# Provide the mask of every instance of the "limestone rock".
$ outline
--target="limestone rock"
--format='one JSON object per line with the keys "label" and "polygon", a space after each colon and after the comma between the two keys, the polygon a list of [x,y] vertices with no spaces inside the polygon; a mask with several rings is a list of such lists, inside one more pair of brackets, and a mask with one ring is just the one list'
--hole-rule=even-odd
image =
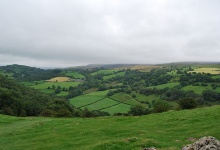
{"label": "limestone rock", "polygon": [[200,139],[194,143],[186,146],[181,149],[183,150],[220,150],[220,142],[216,139],[214,137],[208,136],[209,137],[204,137]]}

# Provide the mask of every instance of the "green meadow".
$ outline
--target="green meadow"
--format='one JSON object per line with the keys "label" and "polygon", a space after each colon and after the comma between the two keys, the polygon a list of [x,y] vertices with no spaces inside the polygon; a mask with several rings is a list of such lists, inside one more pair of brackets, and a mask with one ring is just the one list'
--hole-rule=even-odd
{"label": "green meadow", "polygon": [[155,86],[151,86],[148,88],[152,88],[163,89],[169,87],[167,88],[172,88],[180,84],[178,83],[180,82],[170,82],[172,83],[163,84]]}
{"label": "green meadow", "polygon": [[69,88],[70,86],[74,87],[78,85],[79,84],[81,83],[79,82],[42,82],[44,83],[40,83],[35,85],[30,86],[33,87],[35,89],[47,89],[48,87],[52,88],[53,85],[57,87],[58,86],[62,87],[60,88],[66,87],[64,88]]}
{"label": "green meadow", "polygon": [[117,72],[117,70],[99,70],[90,74],[94,76],[95,75],[102,74],[106,75],[107,74],[115,74],[113,73]]}
{"label": "green meadow", "polygon": [[[201,93],[205,90],[212,90],[212,88],[210,84],[207,85],[209,86],[197,86],[189,85],[182,88],[182,90],[189,91],[187,90],[192,90],[196,93],[199,94],[203,94]],[[220,87],[219,87],[214,90],[214,91],[219,92],[220,92]]]}
{"label": "green meadow", "polygon": [[82,79],[86,77],[78,72],[72,71],[67,71],[65,75],[68,76],[76,78],[79,78]]}
{"label": "green meadow", "polygon": [[113,75],[104,76],[103,79],[106,80],[107,80],[114,77],[119,76],[124,76],[125,74],[125,72],[118,72],[120,73],[111,74]]}
{"label": "green meadow", "polygon": [[40,149],[47,150],[59,150],[57,149],[69,150],[140,150],[146,147],[155,147],[159,150],[175,150],[179,149],[183,146],[192,143],[189,138],[194,138],[198,139],[204,136],[214,136],[215,138],[220,139],[220,132],[219,128],[220,124],[220,106],[211,106],[213,107],[199,108],[191,110],[172,111],[156,114],[152,114],[145,116],[131,117],[133,116],[125,117],[110,117],[88,118],[55,118],[33,117],[16,117],[0,115],[0,150],[7,150],[12,149],[21,150],[25,149],[32,150]]}

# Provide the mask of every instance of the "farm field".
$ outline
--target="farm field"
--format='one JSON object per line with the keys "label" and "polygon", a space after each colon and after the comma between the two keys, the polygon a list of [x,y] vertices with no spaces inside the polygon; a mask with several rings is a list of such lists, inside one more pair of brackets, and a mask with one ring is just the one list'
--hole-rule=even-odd
{"label": "farm field", "polygon": [[31,87],[33,87],[35,89],[47,89],[48,87],[52,88],[53,85],[57,87],[58,86],[62,87],[60,88],[66,87],[64,88],[69,88],[71,86],[75,87],[76,86],[81,83],[79,82],[42,82],[44,83],[40,83],[36,85],[32,85]]}
{"label": "farm field", "polygon": [[188,71],[190,72],[203,73],[217,74],[220,74],[220,68],[196,68],[198,69],[194,69],[194,71]]}
{"label": "farm field", "polygon": [[134,105],[140,103],[138,101],[133,98],[128,94],[124,93],[120,92],[122,93],[117,93],[110,97],[120,102],[130,105]]}
{"label": "farm field", "polygon": [[163,89],[167,87],[170,88],[172,88],[180,84],[178,83],[180,82],[170,82],[172,83],[163,84],[155,86],[151,86],[147,88],[152,88]]}
{"label": "farm field", "polygon": [[220,75],[216,75],[211,77],[214,79],[220,79]]}
{"label": "farm field", "polygon": [[107,74],[115,74],[113,73],[117,72],[117,70],[99,70],[90,74],[94,76],[95,75],[102,74],[106,75]]}
{"label": "farm field", "polygon": [[73,71],[67,71],[65,75],[68,76],[75,78],[82,79],[86,78],[85,77],[85,76],[77,72]]}
{"label": "farm field", "polygon": [[124,76],[125,74],[125,72],[118,72],[120,73],[111,74],[113,75],[104,76],[103,79],[106,80],[107,80],[114,77],[119,76]]}
{"label": "farm field", "polygon": [[111,115],[114,115],[116,113],[126,113],[130,110],[131,106],[126,104],[120,103],[119,103],[116,105],[108,108],[102,109],[102,111],[107,112]]}
{"label": "farm field", "polygon": [[[201,93],[205,90],[212,90],[212,88],[210,84],[207,85],[209,86],[195,86],[189,85],[182,88],[182,90],[188,91],[186,90],[192,90],[196,93],[199,94],[203,94]],[[219,87],[214,90],[214,91],[219,92],[220,92],[220,87]]]}
{"label": "farm field", "polygon": [[49,80],[45,80],[48,82],[65,82],[72,81],[72,79],[68,77],[56,77]]}
{"label": "farm field", "polygon": [[148,95],[148,96],[141,94],[137,93],[133,93],[136,95],[136,99],[141,102],[147,102],[151,103],[153,100],[159,100],[160,98],[160,96],[152,94],[153,95]]}
{"label": "farm field", "polygon": [[101,150],[105,149],[112,150],[139,150],[145,147],[155,147],[159,150],[174,150],[181,149],[182,146],[193,143],[194,142],[189,140],[192,138],[198,139],[204,136],[213,136],[219,140],[220,138],[220,132],[219,128],[220,122],[220,106],[211,106],[213,107],[199,108],[191,110],[173,111],[136,117],[114,117],[84,118],[55,118],[33,117],[16,117],[0,115],[0,149],[4,150],[9,149],[23,150],[24,148],[29,150],[40,149],[48,150],[55,149],[62,149],[69,150],[73,149],[86,150]]}
{"label": "farm field", "polygon": [[102,91],[92,92],[88,94],[83,95],[70,99],[70,102],[74,107],[82,109],[87,108],[90,110],[99,110],[107,112],[110,114],[119,113],[127,113],[130,109],[132,105],[138,104],[138,101],[134,100],[136,99],[131,98],[131,96],[125,93],[118,93],[108,98],[109,97],[106,97],[108,90],[104,91]]}
{"label": "farm field", "polygon": [[92,92],[88,94],[77,96],[79,97],[72,98],[71,97],[70,102],[74,107],[79,108],[86,106],[87,108],[87,106],[100,100],[103,100],[106,96],[108,92],[108,90],[104,91],[102,91]]}
{"label": "farm field", "polygon": [[[87,106],[85,107],[88,108],[90,110],[99,110],[105,108],[110,107],[114,105],[119,104],[119,102],[117,102],[109,98],[105,98],[97,102]],[[111,113],[110,111],[109,113]]]}

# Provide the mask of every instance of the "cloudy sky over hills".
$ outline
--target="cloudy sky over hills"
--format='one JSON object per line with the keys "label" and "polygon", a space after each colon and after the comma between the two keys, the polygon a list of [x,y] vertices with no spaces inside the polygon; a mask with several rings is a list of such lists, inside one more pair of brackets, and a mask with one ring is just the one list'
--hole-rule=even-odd
{"label": "cloudy sky over hills", "polygon": [[41,67],[62,67],[91,64],[133,63],[137,64],[162,63],[181,61],[220,61],[220,0],[184,0],[184,1],[170,0],[72,0],[0,0],[0,65],[15,64],[20,64]]}

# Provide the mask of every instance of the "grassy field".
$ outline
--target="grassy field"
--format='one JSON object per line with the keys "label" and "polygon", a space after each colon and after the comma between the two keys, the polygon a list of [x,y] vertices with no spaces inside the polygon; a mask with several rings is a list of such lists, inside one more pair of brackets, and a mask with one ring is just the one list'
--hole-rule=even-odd
{"label": "grassy field", "polygon": [[162,89],[168,87],[168,88],[172,88],[180,84],[178,83],[180,82],[170,82],[172,83],[163,84],[155,86],[151,86],[147,88],[153,88]]}
{"label": "grassy field", "polygon": [[[111,99],[107,98],[104,99],[103,99],[97,102],[90,105],[86,106],[89,110],[99,110],[104,108],[113,106],[114,105],[119,103]],[[112,113],[110,111],[107,112]]]}
{"label": "grassy field", "polygon": [[118,72],[120,73],[111,74],[113,75],[104,76],[103,79],[106,80],[107,80],[114,77],[119,76],[124,76],[125,74],[125,72]]}
{"label": "grassy field", "polygon": [[30,86],[33,87],[35,89],[47,89],[48,87],[52,88],[53,85],[57,87],[58,86],[62,87],[60,88],[66,87],[64,88],[69,88],[71,86],[75,87],[76,86],[81,83],[79,82],[44,82],[36,85]]}
{"label": "grassy field", "polygon": [[85,76],[77,72],[73,71],[66,71],[68,72],[64,75],[69,76],[75,78],[84,79],[85,77]]}
{"label": "grassy field", "polygon": [[45,80],[47,81],[50,82],[67,82],[73,80],[71,78],[67,77],[56,77],[49,80]]}
{"label": "grassy field", "polygon": [[[210,84],[207,85],[209,86],[195,86],[189,85],[182,88],[182,90],[189,91],[187,90],[192,90],[196,93],[199,94],[203,94],[201,93],[205,90],[212,90],[212,88]],[[219,92],[220,92],[220,87],[219,87],[214,90],[214,91]]]}
{"label": "grassy field", "polygon": [[117,93],[112,96],[110,97],[120,102],[122,102],[130,105],[134,105],[140,103],[137,101],[128,94],[124,93]]}
{"label": "grassy field", "polygon": [[117,70],[99,70],[90,74],[92,75],[95,76],[93,75],[104,74],[115,74],[113,73],[117,72]]}
{"label": "grassy field", "polygon": [[12,149],[21,150],[25,149],[32,150],[40,149],[49,150],[56,150],[60,149],[69,150],[75,149],[76,150],[140,150],[146,147],[155,147],[159,150],[174,150],[181,149],[182,146],[193,142],[188,139],[193,138],[199,139],[204,136],[213,136],[218,139],[220,139],[220,132],[219,128],[220,124],[220,106],[212,106],[214,107],[201,108],[192,110],[174,111],[138,117],[105,117],[85,119],[79,118],[54,118],[32,117],[23,118],[21,117],[15,117],[0,115],[0,150],[7,150]]}
{"label": "grassy field", "polygon": [[194,69],[194,71],[188,71],[190,72],[203,73],[217,74],[220,74],[220,68],[196,68],[198,69]]}
{"label": "grassy field", "polygon": [[[83,107],[86,105],[87,108],[90,105],[88,104],[95,103],[97,101],[105,98],[108,92],[108,90],[104,91],[102,91],[92,92],[88,94],[77,96],[79,97],[75,97],[70,99],[70,103],[76,107],[76,108]],[[105,105],[102,106],[105,107]],[[106,104],[107,106],[107,103]]]}
{"label": "grassy field", "polygon": [[112,115],[116,113],[126,113],[130,110],[131,106],[129,105],[123,104],[121,103],[119,104],[112,107],[111,107],[101,110],[107,112]]}
{"label": "grassy field", "polygon": [[159,100],[160,98],[160,96],[152,94],[152,95],[147,96],[142,94],[137,93],[133,93],[136,95],[136,99],[141,102],[147,102],[151,103],[153,99],[154,100]]}
{"label": "grassy field", "polygon": [[220,75],[216,75],[211,77],[214,79],[220,79]]}

